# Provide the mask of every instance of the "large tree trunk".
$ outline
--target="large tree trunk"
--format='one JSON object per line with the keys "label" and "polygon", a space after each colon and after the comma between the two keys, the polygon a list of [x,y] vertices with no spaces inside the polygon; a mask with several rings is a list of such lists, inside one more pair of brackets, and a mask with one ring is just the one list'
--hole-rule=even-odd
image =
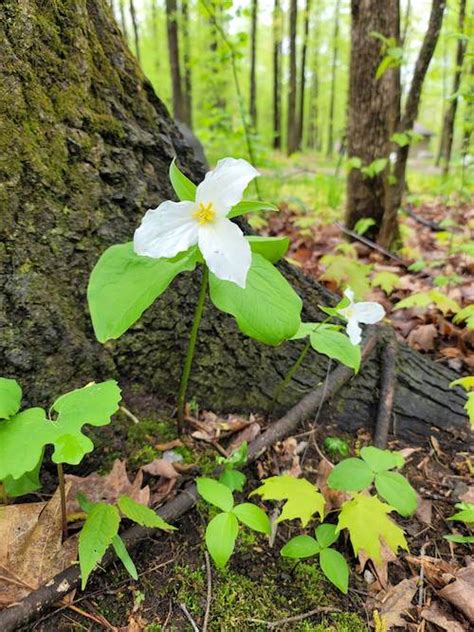
{"label": "large tree trunk", "polygon": [[443,121],[442,136],[440,151],[440,157],[443,162],[443,173],[446,177],[449,171],[454,135],[454,126],[457,110],[460,86],[464,60],[467,49],[467,41],[464,35],[464,27],[466,12],[466,0],[460,0],[459,8],[458,27],[458,36],[454,74],[450,101],[445,113]]}
{"label": "large tree trunk", "polygon": [[[372,33],[379,33],[387,38],[392,37],[398,38],[398,0],[389,0],[381,12],[379,0],[351,0],[352,16],[350,76],[348,114],[348,156],[360,158],[362,166],[366,167],[378,159],[388,159],[391,144],[390,137],[396,123],[394,119],[400,95],[396,88],[398,84],[394,76],[399,74],[399,68],[387,70],[380,78],[376,76],[379,65],[383,58],[383,48]],[[369,217],[375,220],[376,224],[370,229],[369,236],[374,237],[381,226],[385,209],[385,179],[387,167],[372,177],[365,174],[358,168],[352,168],[348,177],[346,223],[352,229],[359,219]]]}
{"label": "large tree trunk", "polygon": [[[58,394],[93,380],[117,377],[128,398],[151,395],[174,401],[199,283],[198,275],[182,274],[141,320],[120,339],[102,346],[94,340],[85,298],[88,276],[99,255],[108,245],[129,240],[146,209],[173,195],[167,177],[168,164],[177,155],[182,168],[197,182],[204,173],[125,45],[105,0],[77,0],[58,11],[53,2],[5,0],[0,6],[0,66],[2,70],[0,106],[0,204],[0,353],[3,375],[18,378],[24,387],[25,402],[46,405]],[[298,342],[271,349],[239,334],[233,320],[207,303],[189,392],[201,405],[223,411],[256,411],[268,408],[274,389],[301,349]],[[456,374],[402,346],[399,353],[394,411],[397,434],[418,438],[441,429],[463,434],[466,429],[463,395],[447,386]],[[379,355],[375,356],[325,410],[322,419],[339,421],[348,429],[372,424],[378,403]],[[334,299],[325,289],[284,262],[280,268],[305,300],[305,319],[321,318],[317,305]],[[286,407],[326,376],[327,360],[311,353],[282,399],[281,408]]]}

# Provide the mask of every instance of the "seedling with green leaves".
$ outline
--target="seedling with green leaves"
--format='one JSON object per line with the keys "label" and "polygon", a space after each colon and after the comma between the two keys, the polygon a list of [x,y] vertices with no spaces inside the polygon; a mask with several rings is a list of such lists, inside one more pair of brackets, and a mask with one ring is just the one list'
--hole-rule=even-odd
{"label": "seedling with green leaves", "polygon": [[246,464],[248,456],[248,446],[247,442],[243,442],[229,457],[218,457],[216,462],[220,465],[223,465],[223,470],[219,477],[219,482],[227,486],[232,492],[237,491],[242,492],[247,479],[245,474],[237,469],[242,467]]}
{"label": "seedling with green leaves", "polygon": [[346,594],[348,590],[349,569],[345,558],[337,551],[330,546],[338,539],[339,534],[336,530],[336,525],[330,524],[322,524],[315,528],[315,538],[308,535],[299,535],[294,537],[281,549],[280,554],[284,557],[295,559],[303,559],[319,555],[319,563],[323,572],[330,582],[334,584],[340,591]]}
{"label": "seedling with green leaves", "polygon": [[[456,503],[455,507],[459,510],[447,519],[449,520],[463,522],[471,530],[474,526],[474,503],[466,502]],[[450,534],[443,537],[447,540],[455,543],[474,544],[474,535],[464,536],[457,534]]]}
{"label": "seedling with green leaves", "polygon": [[244,525],[257,532],[269,535],[271,531],[271,526],[268,517],[264,511],[254,504],[246,503],[235,505],[232,491],[225,485],[216,480],[209,478],[198,478],[196,482],[199,495],[208,503],[220,509],[221,513],[212,518],[206,528],[205,540],[208,551],[217,567],[224,568],[232,555],[234,551],[239,529],[239,523]]}
{"label": "seedling with green leaves", "polygon": [[471,428],[474,428],[474,376],[466,376],[453,381],[450,383],[450,387],[460,386],[466,391],[467,395],[467,400],[464,406],[471,424]]}
{"label": "seedling with green leaves", "polygon": [[248,213],[278,210],[272,205],[260,201],[241,201],[245,187],[259,173],[245,161],[226,158],[196,187],[178,168],[173,160],[170,169],[170,181],[180,202],[165,201],[158,208],[148,211],[135,234],[133,242],[112,246],[101,256],[91,274],[88,290],[88,301],[95,333],[100,342],[118,338],[134,325],[145,311],[162,295],[177,275],[202,267],[201,283],[178,395],[178,427],[183,423],[187,387],[200,324],[207,294],[216,308],[234,317],[240,330],[246,335],[269,345],[278,345],[294,335],[299,326],[302,301],[283,276],[273,264],[284,256],[289,244],[288,238],[247,236],[229,219]]}
{"label": "seedling with green leaves", "polygon": [[131,577],[137,581],[138,577],[137,570],[119,533],[121,518],[125,517],[141,526],[169,531],[177,529],[165,521],[153,510],[127,496],[119,496],[116,505],[101,502],[93,503],[80,493],[78,499],[81,507],[87,516],[79,536],[79,561],[81,572],[81,588],[85,589],[90,574],[103,558],[107,550],[111,546]]}
{"label": "seedling with green leaves", "polygon": [[373,483],[378,494],[385,500],[402,516],[410,516],[417,508],[417,494],[405,477],[398,472],[392,470],[402,468],[405,462],[401,453],[381,450],[372,446],[361,448],[361,458],[349,458],[342,461],[334,467],[328,478],[328,487],[339,491],[356,492],[368,490]]}
{"label": "seedling with green leaves", "polygon": [[323,444],[323,448],[332,458],[337,457],[344,457],[348,456],[349,452],[349,446],[347,441],[338,437],[333,436],[329,436],[324,439]]}

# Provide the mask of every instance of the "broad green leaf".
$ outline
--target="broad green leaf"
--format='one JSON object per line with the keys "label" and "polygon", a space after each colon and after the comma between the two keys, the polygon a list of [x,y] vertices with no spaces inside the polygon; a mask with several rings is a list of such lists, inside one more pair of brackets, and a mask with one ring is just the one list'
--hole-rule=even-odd
{"label": "broad green leaf", "polygon": [[196,185],[180,171],[176,164],[176,158],[170,163],[169,175],[172,186],[179,200],[184,201],[194,201],[196,194]]}
{"label": "broad green leaf", "polygon": [[121,537],[117,535],[112,538],[112,545],[117,556],[121,561],[125,568],[129,574],[134,580],[138,580],[138,573],[135,565],[129,554],[124,542]]}
{"label": "broad green leaf", "polygon": [[255,531],[269,535],[271,532],[271,527],[269,519],[266,513],[262,509],[251,503],[243,503],[234,507],[232,511],[237,517],[239,521]]}
{"label": "broad green leaf", "polygon": [[320,327],[310,335],[311,345],[314,350],[329,357],[338,361],[352,369],[357,373],[359,371],[361,360],[361,353],[359,345],[353,345],[346,334],[327,328]]}
{"label": "broad green leaf", "polygon": [[207,502],[216,506],[220,509],[225,512],[231,511],[234,505],[234,500],[231,490],[225,485],[213,479],[202,477],[196,479],[197,489],[201,497]]}
{"label": "broad green leaf", "polygon": [[435,289],[425,291],[413,294],[395,304],[394,310],[415,307],[423,308],[434,304],[445,316],[448,312],[456,313],[460,311],[460,306],[456,301],[450,298],[444,293]]}
{"label": "broad green leaf", "polygon": [[395,508],[400,515],[407,517],[413,514],[416,510],[418,502],[416,492],[404,476],[397,472],[384,471],[375,475],[375,487],[379,495],[386,501]]}
{"label": "broad green leaf", "polygon": [[319,560],[321,568],[323,572],[330,582],[334,584],[342,593],[347,594],[348,590],[349,571],[347,563],[344,557],[336,550],[330,548],[326,548],[321,551]]}
{"label": "broad green leaf", "polygon": [[262,255],[264,258],[272,263],[278,262],[286,253],[288,249],[290,241],[288,237],[269,237],[249,236],[245,238],[249,241],[252,252]]}
{"label": "broad green leaf", "polygon": [[28,472],[16,480],[9,476],[3,480],[4,489],[8,497],[14,498],[31,493],[41,488],[41,483],[39,477],[39,475],[43,460],[43,454],[41,457],[36,467],[30,472]]}
{"label": "broad green leaf", "polygon": [[396,274],[391,272],[383,271],[376,274],[373,278],[371,282],[373,287],[379,287],[385,292],[387,296],[391,294],[398,286],[400,282],[400,277]]}
{"label": "broad green leaf", "polygon": [[[44,446],[51,444],[55,447],[52,458],[55,463],[66,462],[72,464],[78,464],[86,453],[93,450],[93,442],[82,434],[82,427],[86,424],[101,426],[108,424],[111,416],[117,409],[121,397],[119,388],[114,380],[97,384],[93,384],[71,392],[59,398],[53,405],[52,409],[58,413],[57,419],[51,421],[47,419],[44,411],[39,408],[33,408],[23,411],[6,421],[0,423],[0,481],[11,475],[15,480],[35,469],[42,457]],[[28,446],[28,450],[24,450],[18,459],[19,452],[23,446]]]}
{"label": "broad green leaf", "polygon": [[321,552],[321,547],[315,539],[308,535],[298,535],[289,540],[280,551],[281,556],[296,559],[301,559],[311,557]]}
{"label": "broad green leaf", "polygon": [[467,399],[466,403],[464,407],[470,420],[471,428],[474,429],[474,392],[471,392],[467,394]]}
{"label": "broad green leaf", "polygon": [[239,471],[232,468],[226,467],[219,477],[219,482],[226,486],[232,491],[243,491],[244,486],[246,481],[246,475]]}
{"label": "broad green leaf", "polygon": [[361,457],[368,465],[374,473],[380,472],[395,468],[401,468],[406,463],[403,457],[399,452],[386,450],[382,450],[373,446],[362,447],[360,453]]}
{"label": "broad green leaf", "polygon": [[397,132],[393,134],[392,133],[391,139],[389,139],[396,143],[401,147],[408,145],[410,142],[410,137],[408,134],[401,132]]}
{"label": "broad green leaf", "polygon": [[181,272],[194,270],[199,257],[199,251],[195,246],[171,259],[156,259],[135,254],[132,242],[111,246],[103,253],[91,273],[87,292],[89,307],[95,334],[98,340],[103,343],[111,339],[117,339],[135,323],[141,316],[168,287],[175,277]]}
{"label": "broad green leaf", "polygon": [[376,496],[368,496],[358,493],[354,498],[346,502],[342,506],[339,516],[337,528],[338,532],[345,528],[348,529],[355,556],[362,550],[376,564],[382,561],[381,552],[382,540],[396,554],[399,547],[408,550],[408,546],[402,529],[386,516],[395,508],[381,502]]}
{"label": "broad green leaf", "polygon": [[207,527],[205,537],[206,545],[209,552],[217,567],[224,568],[233,553],[235,546],[235,542],[238,532],[238,521],[235,515],[229,512],[225,512],[217,515],[210,521]]}
{"label": "broad green leaf", "polygon": [[117,536],[120,523],[120,518],[118,510],[115,506],[103,503],[99,503],[94,505],[89,513],[81,531],[79,538],[79,560],[81,572],[81,587],[84,591],[88,579],[95,566],[101,561],[107,549],[112,543],[115,536]]}
{"label": "broad green leaf", "polygon": [[167,531],[177,530],[175,529],[177,528],[169,524],[152,509],[138,502],[127,496],[119,496],[117,503],[118,507],[123,514],[132,521],[145,527],[156,528]]}
{"label": "broad green leaf", "polygon": [[325,502],[323,495],[317,491],[316,487],[308,481],[304,479],[298,479],[289,475],[283,475],[266,479],[260,487],[253,491],[250,495],[259,494],[263,500],[286,500],[277,522],[299,518],[304,528],[312,517],[316,512],[323,519]]}
{"label": "broad green leaf", "polygon": [[292,337],[298,329],[302,305],[302,301],[287,281],[277,269],[261,255],[253,253],[252,258],[252,264],[247,277],[246,288],[243,289],[234,283],[217,279],[211,272],[210,277],[210,297],[215,306],[222,311],[234,316],[241,331],[252,338],[270,345],[277,345]]}
{"label": "broad green leaf", "polygon": [[447,540],[456,543],[470,544],[474,544],[474,536],[464,536],[453,534],[451,535],[446,535],[442,537]]}
{"label": "broad green leaf", "polygon": [[326,548],[332,545],[338,539],[339,535],[336,531],[336,525],[327,523],[319,525],[316,529],[315,533],[317,541],[322,549]]}
{"label": "broad green leaf", "polygon": [[470,389],[474,389],[474,376],[466,376],[455,380],[451,382],[449,386],[451,388],[458,385],[463,387],[466,391],[469,391]]}
{"label": "broad green leaf", "polygon": [[[341,329],[341,325],[329,324],[322,322],[311,322],[305,323],[301,322],[296,334],[292,336],[291,340],[296,340],[304,338],[312,334],[317,330],[325,331],[326,330],[334,331],[338,331]],[[335,310],[335,316],[337,311]]]}
{"label": "broad green leaf", "polygon": [[463,502],[455,505],[456,508],[460,510],[452,516],[447,519],[452,520],[461,521],[465,523],[474,523],[474,503]]}
{"label": "broad green leaf", "polygon": [[231,455],[223,461],[235,467],[239,467],[243,466],[247,463],[248,457],[248,445],[247,441],[243,441],[238,448],[233,451]]}
{"label": "broad green leaf", "polygon": [[368,488],[373,482],[374,475],[370,467],[363,461],[357,458],[349,458],[340,462],[333,468],[328,477],[328,485],[330,488],[342,491],[360,491]]}
{"label": "broad green leaf", "polygon": [[326,255],[320,260],[326,269],[321,278],[324,280],[335,281],[339,287],[344,286],[348,286],[352,288],[355,294],[356,299],[360,299],[364,297],[370,289],[369,274],[372,270],[372,266],[358,261],[342,255]]}
{"label": "broad green leaf", "polygon": [[244,214],[251,213],[272,212],[279,211],[278,207],[271,203],[259,201],[244,201],[246,200],[240,202],[232,208],[228,215],[228,218],[233,218]]}
{"label": "broad green leaf", "polygon": [[372,226],[376,225],[376,221],[370,217],[363,217],[358,220],[354,226],[354,231],[359,235],[364,235]]}
{"label": "broad green leaf", "polygon": [[19,411],[22,397],[22,390],[19,384],[13,379],[0,377],[0,419],[7,419],[14,415]]}

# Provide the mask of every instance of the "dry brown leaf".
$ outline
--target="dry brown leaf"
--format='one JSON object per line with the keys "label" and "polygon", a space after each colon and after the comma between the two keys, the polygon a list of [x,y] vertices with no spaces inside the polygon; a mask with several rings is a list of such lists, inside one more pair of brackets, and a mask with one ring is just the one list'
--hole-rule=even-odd
{"label": "dry brown leaf", "polygon": [[225,436],[238,432],[255,421],[252,415],[247,419],[234,415],[229,415],[227,419],[222,418],[210,411],[203,411],[201,419],[197,419],[191,416],[186,417],[186,421],[196,429],[192,434],[193,438],[210,442],[214,442],[219,440],[221,436]]}
{"label": "dry brown leaf", "polygon": [[179,475],[174,466],[172,462],[164,459],[155,459],[150,463],[145,465],[140,468],[141,471],[149,474],[156,477],[163,477],[167,479],[176,479]]}
{"label": "dry brown leaf", "polygon": [[183,446],[183,442],[179,439],[173,439],[173,440],[163,443],[156,443],[155,442],[154,447],[156,450],[164,452],[168,450],[171,450],[177,447],[181,447]]}
{"label": "dry brown leaf", "polygon": [[424,608],[421,612],[421,617],[427,621],[436,625],[448,632],[467,632],[468,628],[460,623],[441,608],[438,602],[434,602],[429,608]]}
{"label": "dry brown leaf", "polygon": [[2,507],[0,513],[0,609],[20,600],[73,563],[77,557],[77,540],[75,536],[62,543],[62,523],[60,493],[58,489],[48,503],[21,504]]}
{"label": "dry brown leaf", "polygon": [[414,577],[409,579],[405,579],[385,593],[382,604],[379,609],[380,614],[383,618],[388,630],[396,626],[405,627],[406,621],[402,616],[406,611],[412,607],[412,600],[417,590],[418,577]]}
{"label": "dry brown leaf", "polygon": [[114,463],[111,472],[105,476],[93,473],[86,477],[81,477],[70,475],[65,476],[66,481],[72,485],[68,495],[67,508],[68,513],[75,513],[81,510],[77,499],[77,493],[81,492],[92,502],[99,502],[116,503],[119,496],[126,495],[130,497],[141,504],[148,505],[150,500],[150,490],[148,486],[142,488],[143,478],[143,474],[140,470],[131,484],[127,474],[125,461],[117,459]]}
{"label": "dry brown leaf", "polygon": [[435,347],[434,341],[438,334],[438,330],[434,324],[426,324],[415,328],[408,334],[407,341],[410,346],[418,350],[425,351],[432,351]]}
{"label": "dry brown leaf", "polygon": [[424,524],[429,525],[433,524],[432,523],[432,501],[428,499],[420,498],[418,504],[415,516]]}
{"label": "dry brown leaf", "polygon": [[261,432],[261,428],[260,424],[256,422],[252,422],[252,423],[239,432],[231,441],[227,447],[227,451],[231,453],[235,450],[245,441],[249,443],[255,439]]}
{"label": "dry brown leaf", "polygon": [[447,582],[454,578],[456,572],[456,568],[444,560],[423,555],[418,557],[407,555],[404,559],[409,563],[419,569],[423,566],[424,575],[427,581],[437,589],[442,588],[446,585]]}
{"label": "dry brown leaf", "polygon": [[455,581],[447,585],[438,592],[439,596],[447,600],[461,612],[464,614],[471,624],[474,623],[474,562],[470,562],[468,566],[457,571],[455,577]]}
{"label": "dry brown leaf", "polygon": [[339,509],[345,501],[350,500],[350,496],[348,493],[331,489],[327,486],[327,480],[330,473],[334,466],[327,461],[322,459],[319,464],[317,473],[316,484],[326,501],[325,509],[326,513],[334,509]]}
{"label": "dry brown leaf", "polygon": [[[382,542],[381,553],[381,562],[376,564],[373,562],[378,581],[373,584],[378,584],[378,590],[383,588],[386,589],[389,584],[388,575],[388,563],[396,561],[397,557],[393,552],[386,544],[385,542]],[[364,551],[360,550],[358,557],[361,569],[363,569],[370,558],[366,555]],[[371,590],[376,589],[376,585],[371,586]]]}
{"label": "dry brown leaf", "polygon": [[466,492],[461,496],[460,497],[460,501],[468,503],[474,503],[474,486],[470,486]]}

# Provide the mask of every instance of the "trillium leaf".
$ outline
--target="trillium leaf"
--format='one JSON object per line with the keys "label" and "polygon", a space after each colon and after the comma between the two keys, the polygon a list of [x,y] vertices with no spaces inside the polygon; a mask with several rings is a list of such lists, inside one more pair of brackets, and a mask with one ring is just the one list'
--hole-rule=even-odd
{"label": "trillium leaf", "polygon": [[281,556],[294,559],[301,559],[311,557],[321,552],[321,548],[317,541],[312,537],[308,535],[298,535],[289,540],[280,551]]}
{"label": "trillium leaf", "polygon": [[107,249],[100,258],[91,274],[87,292],[89,307],[95,334],[98,340],[103,343],[111,339],[117,339],[128,330],[166,289],[179,273],[193,270],[199,259],[199,252],[195,246],[171,259],[157,259],[137,255],[133,249],[133,242],[115,245]]}
{"label": "trillium leaf", "polygon": [[348,590],[349,571],[347,563],[344,557],[336,550],[330,548],[326,548],[321,551],[319,560],[322,571],[329,581],[335,585],[342,593],[347,594]]}
{"label": "trillium leaf", "polygon": [[[116,411],[121,397],[119,388],[114,380],[98,384],[93,384],[71,392],[59,398],[51,408],[58,413],[57,419],[52,421],[47,418],[43,409],[33,408],[23,411],[6,421],[0,423],[0,480],[4,480],[9,476],[16,480],[35,469],[42,458],[44,446],[51,444],[55,447],[52,458],[55,463],[78,464],[85,454],[93,449],[93,443],[81,433],[83,425],[103,426],[109,423],[111,415]],[[29,447],[18,458],[20,446],[25,445]]]}
{"label": "trillium leaf", "polygon": [[244,201],[246,200],[240,202],[232,208],[228,215],[229,219],[249,213],[272,212],[279,211],[279,208],[275,205],[271,203],[259,201]]}
{"label": "trillium leaf", "polygon": [[255,531],[269,535],[271,532],[271,527],[269,519],[266,513],[259,507],[251,503],[243,503],[236,506],[232,509],[232,512],[238,519],[242,523]]}
{"label": "trillium leaf", "polygon": [[395,468],[401,468],[405,464],[405,460],[399,452],[386,450],[382,450],[373,446],[366,446],[361,449],[360,453],[362,458],[367,464],[373,472],[377,473]]}
{"label": "trillium leaf", "polygon": [[249,236],[246,238],[250,245],[252,252],[259,254],[272,263],[278,262],[287,252],[290,242],[289,238],[285,237],[271,237]]}
{"label": "trillium leaf", "polygon": [[386,515],[395,509],[382,502],[376,497],[359,494],[342,505],[337,527],[338,532],[345,528],[348,529],[355,556],[362,550],[376,564],[382,561],[381,553],[382,539],[395,554],[399,547],[408,550],[408,546],[402,529]]}
{"label": "trillium leaf", "polygon": [[234,316],[241,331],[250,337],[267,344],[275,346],[292,337],[297,331],[300,321],[300,314],[302,307],[302,301],[290,285],[277,269],[261,255],[253,253],[252,258],[252,264],[247,277],[246,288],[242,289],[234,283],[220,280],[211,273],[210,278],[210,297],[215,306],[222,311]]}
{"label": "trillium leaf", "polygon": [[82,590],[84,590],[88,579],[91,573],[103,557],[107,549],[112,543],[116,535],[117,536],[120,523],[120,518],[118,510],[115,506],[103,503],[96,503],[89,512],[79,537],[79,560],[81,572],[81,578]]}
{"label": "trillium leaf", "polygon": [[232,468],[225,468],[221,474],[219,478],[219,482],[226,486],[232,491],[243,491],[244,486],[246,481],[246,475],[239,471]]}
{"label": "trillium leaf", "polygon": [[418,502],[416,492],[404,476],[397,472],[384,471],[375,475],[375,487],[379,495],[386,501],[395,508],[400,515],[407,517],[413,514],[416,510]]}
{"label": "trillium leaf", "polygon": [[151,528],[156,528],[168,531],[176,530],[176,528],[168,523],[150,508],[138,502],[127,496],[120,496],[117,502],[118,507],[120,510],[126,517],[140,525]]}
{"label": "trillium leaf", "polygon": [[373,483],[374,475],[370,467],[363,461],[357,458],[349,458],[343,460],[334,467],[328,477],[328,486],[332,489],[343,491],[360,491],[369,487]]}
{"label": "trillium leaf", "polygon": [[317,512],[321,518],[324,516],[324,507],[325,503],[323,495],[317,491],[316,487],[308,481],[304,479],[298,479],[289,475],[283,475],[266,479],[260,487],[253,491],[251,495],[257,494],[261,496],[263,500],[286,500],[277,522],[298,518],[301,520],[303,527],[307,525],[312,516]]}
{"label": "trillium leaf", "polygon": [[227,486],[213,479],[202,477],[196,479],[196,482],[199,495],[207,502],[216,506],[223,511],[227,512],[232,510],[234,503],[232,492]]}
{"label": "trillium leaf", "polygon": [[315,533],[317,541],[322,549],[331,546],[338,539],[339,535],[336,530],[336,525],[327,523],[319,525],[316,529]]}
{"label": "trillium leaf", "polygon": [[328,328],[319,328],[310,335],[311,345],[314,350],[340,362],[352,369],[357,373],[359,371],[361,360],[361,353],[359,345],[353,345],[348,337],[344,333]]}
{"label": "trillium leaf", "polygon": [[174,158],[170,166],[169,173],[170,180],[177,197],[182,201],[194,201],[196,194],[196,185],[180,171],[176,164],[176,160]]}
{"label": "trillium leaf", "polygon": [[217,567],[224,568],[233,553],[238,532],[238,521],[235,515],[229,512],[225,512],[217,515],[210,521],[207,527],[205,537],[206,545],[211,556]]}
{"label": "trillium leaf", "polygon": [[7,419],[14,415],[19,411],[22,397],[22,390],[19,384],[13,379],[5,378],[1,377],[0,380],[0,419]]}

